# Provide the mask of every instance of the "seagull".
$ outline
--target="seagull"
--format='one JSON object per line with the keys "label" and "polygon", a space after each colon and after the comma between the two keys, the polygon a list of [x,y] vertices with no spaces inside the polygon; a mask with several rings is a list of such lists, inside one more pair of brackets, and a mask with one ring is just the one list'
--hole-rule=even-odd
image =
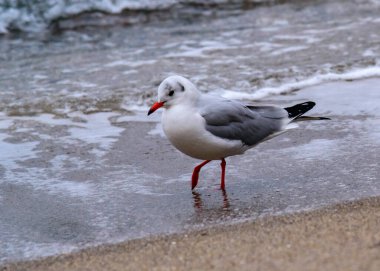
{"label": "seagull", "polygon": [[194,84],[182,76],[176,75],[167,77],[158,87],[158,101],[153,104],[148,112],[148,116],[161,107],[165,109],[162,115],[162,129],[173,146],[185,154],[193,158],[205,160],[194,168],[191,181],[191,188],[194,189],[197,185],[201,168],[213,160],[221,160],[221,179],[220,188],[225,192],[225,179],[226,157],[242,154],[262,142],[279,135],[297,126],[294,122],[305,120],[325,120],[330,118],[304,116],[304,114],[315,106],[314,102],[310,101],[283,108],[275,106],[264,106],[246,105],[235,100],[231,100],[212,95],[201,93]]}

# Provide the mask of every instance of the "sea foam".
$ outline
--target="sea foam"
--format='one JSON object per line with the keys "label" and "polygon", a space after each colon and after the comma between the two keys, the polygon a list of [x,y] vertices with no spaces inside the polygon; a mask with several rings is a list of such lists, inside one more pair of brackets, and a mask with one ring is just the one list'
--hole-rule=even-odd
{"label": "sea foam", "polygon": [[268,87],[262,88],[252,93],[246,93],[235,91],[225,90],[222,96],[229,99],[240,99],[257,100],[262,99],[268,96],[289,93],[296,90],[312,86],[321,84],[322,83],[343,80],[351,81],[349,80],[356,80],[380,76],[380,66],[375,66],[366,68],[354,70],[345,73],[337,74],[339,73],[334,73],[318,74],[309,78],[296,82],[292,82],[284,84],[278,87]]}

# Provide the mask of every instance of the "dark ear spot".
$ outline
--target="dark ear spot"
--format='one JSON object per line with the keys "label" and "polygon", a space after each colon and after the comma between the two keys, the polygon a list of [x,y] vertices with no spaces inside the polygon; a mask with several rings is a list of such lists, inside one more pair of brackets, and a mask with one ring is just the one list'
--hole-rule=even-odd
{"label": "dark ear spot", "polygon": [[185,91],[185,87],[180,83],[178,83],[180,87],[182,92]]}

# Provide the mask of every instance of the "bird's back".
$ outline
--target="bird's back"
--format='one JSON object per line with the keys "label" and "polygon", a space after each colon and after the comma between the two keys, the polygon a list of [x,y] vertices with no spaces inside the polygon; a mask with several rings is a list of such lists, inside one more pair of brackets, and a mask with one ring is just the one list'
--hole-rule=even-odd
{"label": "bird's back", "polygon": [[212,100],[209,95],[205,101],[200,101],[199,103],[201,115],[202,115],[206,122],[206,130],[218,137],[233,140],[240,140],[244,145],[253,146],[264,140],[268,137],[281,132],[285,130],[286,126],[289,122],[288,114],[284,109],[273,106],[246,106],[236,101],[218,98]]}

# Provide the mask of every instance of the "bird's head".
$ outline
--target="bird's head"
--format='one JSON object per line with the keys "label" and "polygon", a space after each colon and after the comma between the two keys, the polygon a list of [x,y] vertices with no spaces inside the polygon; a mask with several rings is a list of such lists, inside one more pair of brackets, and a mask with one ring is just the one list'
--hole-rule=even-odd
{"label": "bird's head", "polygon": [[149,109],[148,115],[152,114],[156,110],[161,107],[168,108],[174,105],[182,103],[190,103],[197,99],[200,94],[195,85],[185,78],[181,76],[175,75],[166,78],[158,87],[158,101]]}

